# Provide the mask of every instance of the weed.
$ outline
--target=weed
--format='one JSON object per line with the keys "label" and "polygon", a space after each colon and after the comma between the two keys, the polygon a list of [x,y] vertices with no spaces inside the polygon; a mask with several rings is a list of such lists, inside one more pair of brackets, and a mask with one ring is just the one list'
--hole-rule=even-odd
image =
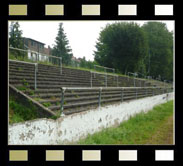
{"label": "weed", "polygon": [[23,86],[19,86],[18,88],[17,86],[17,89],[23,91],[27,90],[27,87]]}
{"label": "weed", "polygon": [[36,93],[32,90],[31,89],[27,89],[26,92],[27,94],[32,96],[33,95]]}
{"label": "weed", "polygon": [[42,99],[38,98],[34,98],[35,101],[40,101]]}
{"label": "weed", "polygon": [[52,100],[56,100],[56,97],[55,96],[51,96],[50,99]]}
{"label": "weed", "polygon": [[60,106],[60,102],[56,102],[57,107],[59,104]]}
{"label": "weed", "polygon": [[46,107],[52,106],[51,105],[51,103],[50,102],[46,102],[42,104]]}
{"label": "weed", "polygon": [[56,115],[51,116],[50,118],[55,120],[60,117],[61,112],[59,111],[57,111]]}
{"label": "weed", "polygon": [[23,69],[20,67],[18,67],[18,71],[22,71]]}
{"label": "weed", "polygon": [[36,110],[36,109],[33,105],[29,105],[32,107],[29,107],[29,108],[20,103],[19,103],[11,96],[10,95],[9,102],[9,122],[10,124],[14,123],[21,122],[28,120],[35,119],[38,117]]}

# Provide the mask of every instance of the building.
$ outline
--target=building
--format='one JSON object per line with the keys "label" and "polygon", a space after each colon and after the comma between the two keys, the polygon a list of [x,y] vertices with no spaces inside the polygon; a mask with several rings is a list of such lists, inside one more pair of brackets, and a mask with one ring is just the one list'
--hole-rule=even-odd
{"label": "building", "polygon": [[50,54],[51,56],[51,49],[50,47],[46,48],[45,47],[44,48],[45,44],[36,40],[30,38],[26,38],[24,37],[23,39],[24,47],[27,51],[28,49],[28,57],[29,59],[43,61],[48,60],[49,56]]}

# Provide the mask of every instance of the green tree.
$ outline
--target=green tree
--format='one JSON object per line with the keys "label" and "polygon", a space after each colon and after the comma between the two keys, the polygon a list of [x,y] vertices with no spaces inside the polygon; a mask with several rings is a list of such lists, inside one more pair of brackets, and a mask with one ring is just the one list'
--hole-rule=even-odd
{"label": "green tree", "polygon": [[19,48],[23,48],[22,32],[22,30],[20,30],[20,26],[18,22],[11,22],[9,34],[9,45],[12,47]]}
{"label": "green tree", "polygon": [[[24,47],[22,37],[22,30],[20,30],[20,26],[18,22],[11,22],[9,30],[9,46],[11,47],[23,49]],[[23,57],[23,58],[27,55],[25,54],[27,53],[16,50],[10,49],[10,55],[12,55],[16,57],[16,58],[19,57]]]}
{"label": "green tree", "polygon": [[131,72],[140,72],[144,74],[145,74],[146,70],[145,65],[145,60],[147,55],[148,47],[146,38],[145,34],[138,24],[134,23],[115,23],[113,24],[107,24],[106,26],[100,33],[98,41],[96,45],[96,51],[94,52],[95,60],[101,65],[114,68],[118,70],[118,71],[122,73]]}
{"label": "green tree", "polygon": [[72,51],[69,45],[69,40],[68,42],[65,32],[64,34],[63,24],[61,23],[60,22],[58,32],[55,42],[56,43],[54,47],[53,46],[52,54],[53,56],[62,57],[62,63],[67,64],[65,65],[69,65],[71,63],[71,59],[73,55],[72,52]]}
{"label": "green tree", "polygon": [[149,48],[148,52],[149,54],[148,58],[146,60],[146,66],[148,70],[148,74],[152,76],[157,77],[160,75],[162,79],[171,80],[173,80],[173,33],[168,31],[168,30],[165,23],[157,22],[149,22],[145,24],[142,27],[145,32],[147,36]]}

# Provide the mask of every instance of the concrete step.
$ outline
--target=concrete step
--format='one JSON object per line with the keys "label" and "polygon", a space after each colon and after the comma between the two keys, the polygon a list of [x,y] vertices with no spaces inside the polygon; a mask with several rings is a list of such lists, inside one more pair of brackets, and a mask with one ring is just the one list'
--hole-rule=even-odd
{"label": "concrete step", "polygon": [[[98,102],[98,100],[89,100],[91,101],[79,102],[72,104],[69,103],[69,104],[64,105],[64,109],[68,109],[72,108],[71,109],[79,107],[83,107],[91,105],[96,105],[100,104]],[[116,97],[112,98],[104,99],[101,100],[101,104],[103,103],[107,103],[121,101],[121,97]],[[123,97],[123,101],[127,101],[129,100],[141,98],[146,96],[142,94],[143,95],[141,95],[137,98],[134,96],[127,96]],[[53,105],[47,108],[51,109],[53,111],[60,110],[60,105]]]}

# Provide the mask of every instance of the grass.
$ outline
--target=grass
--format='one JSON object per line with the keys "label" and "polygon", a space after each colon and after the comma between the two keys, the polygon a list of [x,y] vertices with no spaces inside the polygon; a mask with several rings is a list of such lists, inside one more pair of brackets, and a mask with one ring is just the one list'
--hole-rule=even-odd
{"label": "grass", "polygon": [[[88,135],[86,139],[84,139],[80,140],[77,144],[155,144],[161,142],[166,144],[166,141],[163,141],[163,139],[166,139],[168,131],[160,129],[161,127],[159,126],[166,126],[167,123],[169,123],[169,119],[173,116],[173,101],[169,101],[169,102],[160,105],[153,108],[154,109],[150,111],[147,113],[142,113],[138,114],[134,117],[131,117],[129,120],[122,123],[117,127],[115,128],[113,127],[105,129],[103,131],[96,133],[92,135]],[[173,123],[168,125],[170,126],[169,127],[171,132],[169,137],[172,137],[173,133]],[[166,128],[168,127],[163,127]]]}
{"label": "grass", "polygon": [[14,97],[10,96],[9,101],[9,122],[10,124],[14,123],[21,122],[28,120],[36,119],[38,116],[35,108],[32,104],[32,107],[29,107],[29,108],[20,103],[16,101]]}
{"label": "grass", "polygon": [[46,107],[52,106],[51,105],[51,103],[50,102],[46,102],[42,104]]}

